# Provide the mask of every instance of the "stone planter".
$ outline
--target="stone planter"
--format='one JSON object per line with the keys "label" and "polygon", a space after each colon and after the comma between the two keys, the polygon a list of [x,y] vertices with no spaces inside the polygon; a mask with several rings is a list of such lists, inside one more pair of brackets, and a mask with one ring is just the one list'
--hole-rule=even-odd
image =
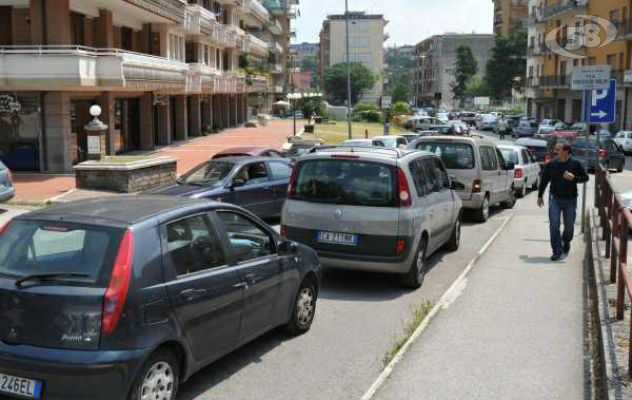
{"label": "stone planter", "polygon": [[304,125],[304,132],[307,133],[314,133],[314,125]]}
{"label": "stone planter", "polygon": [[177,159],[173,157],[159,157],[147,158],[129,157],[129,161],[124,157],[108,157],[101,161],[87,161],[74,166],[77,189],[104,190],[125,193],[144,191],[163,185],[175,182],[176,176]]}

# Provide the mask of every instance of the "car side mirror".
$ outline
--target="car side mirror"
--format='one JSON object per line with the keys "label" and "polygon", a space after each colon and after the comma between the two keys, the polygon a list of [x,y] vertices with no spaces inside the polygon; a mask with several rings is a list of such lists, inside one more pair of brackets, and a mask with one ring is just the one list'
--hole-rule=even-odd
{"label": "car side mirror", "polygon": [[298,251],[298,245],[295,243],[291,241],[287,240],[281,242],[278,246],[278,250],[282,253],[289,254],[296,254]]}
{"label": "car side mirror", "polygon": [[232,189],[244,186],[246,182],[243,178],[236,178],[234,179],[233,180],[231,186]]}
{"label": "car side mirror", "polygon": [[460,185],[458,181],[456,181],[456,179],[451,178],[450,181],[450,189],[453,190],[458,190]]}
{"label": "car side mirror", "polygon": [[505,170],[510,171],[514,170],[515,166],[516,165],[512,162],[505,162]]}

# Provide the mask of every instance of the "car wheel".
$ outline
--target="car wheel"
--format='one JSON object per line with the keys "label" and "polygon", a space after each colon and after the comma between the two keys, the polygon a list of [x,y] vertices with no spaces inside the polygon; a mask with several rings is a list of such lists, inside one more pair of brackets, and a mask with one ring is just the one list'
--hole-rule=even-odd
{"label": "car wheel", "polygon": [[458,216],[456,221],[449,241],[447,242],[446,247],[449,251],[456,251],[458,250],[460,245],[461,229],[461,220],[460,216]]}
{"label": "car wheel", "polygon": [[502,204],[503,207],[507,209],[510,209],[514,207],[516,203],[515,189],[513,187],[512,190],[509,191],[509,195],[508,199],[504,202]]}
{"label": "car wheel", "polygon": [[527,182],[526,179],[521,188],[515,191],[515,194],[517,198],[522,198],[526,196],[527,190]]}
{"label": "car wheel", "polygon": [[145,363],[137,375],[128,400],[175,400],[179,382],[179,365],[177,359],[171,351],[165,349],[161,349],[154,353]]}
{"label": "car wheel", "polygon": [[625,164],[626,163],[621,163],[617,169],[617,172],[621,173],[622,172],[623,172]]}
{"label": "car wheel", "polygon": [[480,208],[476,210],[475,219],[476,221],[481,222],[485,222],[487,221],[489,217],[490,209],[489,198],[486,196],[483,201],[483,203]]}
{"label": "car wheel", "polygon": [[286,324],[286,331],[292,335],[299,335],[308,331],[312,324],[315,314],[316,309],[317,293],[315,285],[311,280],[307,279],[301,285],[299,289],[294,303],[294,307],[290,321]]}
{"label": "car wheel", "polygon": [[426,260],[427,240],[422,236],[417,252],[408,272],[403,279],[403,283],[405,287],[412,289],[417,289],[422,286],[425,277],[426,271]]}
{"label": "car wheel", "polygon": [[537,181],[533,184],[531,188],[534,192],[535,191],[539,189],[540,180],[539,176],[536,180]]}

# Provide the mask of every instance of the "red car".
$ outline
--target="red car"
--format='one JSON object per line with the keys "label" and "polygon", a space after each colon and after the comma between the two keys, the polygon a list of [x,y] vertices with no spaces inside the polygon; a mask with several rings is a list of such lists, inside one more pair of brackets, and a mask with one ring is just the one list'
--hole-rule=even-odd
{"label": "red car", "polygon": [[226,149],[215,154],[211,159],[216,159],[226,157],[242,156],[263,157],[276,157],[280,158],[283,156],[280,151],[272,148],[260,147],[237,147],[233,148]]}

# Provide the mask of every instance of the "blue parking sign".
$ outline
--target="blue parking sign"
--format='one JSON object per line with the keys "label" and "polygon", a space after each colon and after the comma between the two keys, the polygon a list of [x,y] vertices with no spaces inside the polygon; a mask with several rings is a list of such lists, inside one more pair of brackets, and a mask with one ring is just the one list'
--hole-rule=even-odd
{"label": "blue parking sign", "polygon": [[616,116],[616,98],[617,84],[616,79],[611,79],[609,89],[605,90],[584,91],[584,102],[589,101],[589,111],[586,119],[588,123],[611,123],[615,122]]}

